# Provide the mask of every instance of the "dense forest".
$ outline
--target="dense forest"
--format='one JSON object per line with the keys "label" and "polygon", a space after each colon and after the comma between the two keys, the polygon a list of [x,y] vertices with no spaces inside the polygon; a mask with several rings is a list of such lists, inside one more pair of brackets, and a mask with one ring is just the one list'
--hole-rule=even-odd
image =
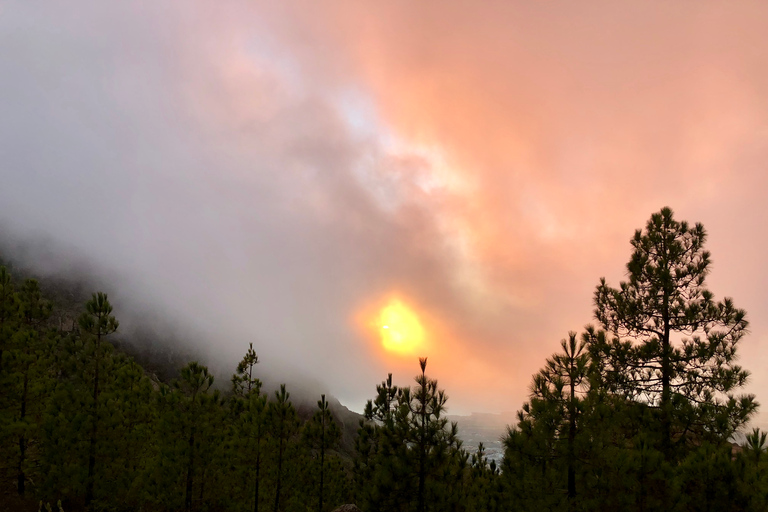
{"label": "dense forest", "polygon": [[766,435],[755,429],[735,442],[759,406],[753,396],[738,394],[749,374],[736,363],[736,347],[748,327],[745,313],[728,298],[718,301],[705,287],[710,262],[704,227],[676,221],[671,210],[665,207],[634,234],[626,281],[614,288],[601,279],[594,293],[595,323],[580,333],[570,332],[532,380],[529,398],[504,437],[505,457],[499,466],[485,457],[482,446],[471,454],[463,448],[456,425],[445,418],[448,396],[428,374],[427,357],[414,361],[415,379],[409,386],[395,386],[390,375],[375,389],[358,425],[347,426],[322,395],[313,411],[299,411],[285,386],[267,394],[259,378],[258,347],[248,346],[225,386],[214,385],[214,376],[200,362],[190,362],[171,380],[159,378],[110,341],[121,326],[106,294],[94,293],[75,320],[63,323],[59,300],[44,293],[40,282],[0,269],[0,510],[174,511],[330,511],[345,503],[354,503],[364,512],[403,511],[710,511],[768,510]]}

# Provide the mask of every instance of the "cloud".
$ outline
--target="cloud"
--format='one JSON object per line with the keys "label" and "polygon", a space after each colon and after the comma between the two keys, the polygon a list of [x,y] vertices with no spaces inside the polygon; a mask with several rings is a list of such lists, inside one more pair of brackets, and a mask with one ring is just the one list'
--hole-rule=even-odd
{"label": "cloud", "polygon": [[[471,288],[487,299],[461,291],[473,300],[456,307],[461,319],[458,330],[497,357],[493,368],[508,368],[502,382],[518,390],[565,333],[591,320],[591,292],[601,274],[616,284],[631,253],[627,239],[659,207],[670,204],[681,218],[703,222],[710,230],[715,263],[711,281],[714,293],[731,295],[750,312],[765,309],[763,292],[747,283],[764,272],[757,260],[765,254],[766,240],[761,233],[763,210],[759,196],[765,188],[764,163],[768,154],[768,70],[763,62],[768,13],[758,2],[725,7],[714,3],[683,5],[594,2],[588,5],[497,2],[479,6],[463,3],[393,2],[371,4],[336,3],[336,10],[304,4],[283,15],[295,29],[334,44],[313,46],[306,60],[338,62],[328,69],[343,68],[370,93],[385,126],[416,148],[436,149],[441,157],[431,168],[436,180],[446,182],[445,194],[428,207],[457,253],[452,276],[470,276]],[[759,362],[766,326],[758,314],[753,313],[753,335],[742,344],[745,358]],[[757,375],[751,389],[761,389],[762,382]]]}
{"label": "cloud", "polygon": [[[370,361],[370,348],[353,333],[352,318],[361,300],[386,291],[396,282],[429,282],[439,288],[447,271],[429,212],[410,199],[392,211],[368,187],[389,188],[395,200],[409,181],[386,177],[380,166],[405,175],[420,165],[418,158],[387,153],[375,142],[350,132],[338,108],[311,87],[244,32],[253,28],[226,17],[209,19],[202,5],[193,13],[144,3],[141,8],[100,6],[74,13],[54,10],[40,12],[20,3],[10,7],[4,20],[0,88],[3,93],[3,180],[7,185],[0,192],[0,216],[17,238],[43,235],[88,259],[99,273],[112,274],[125,304],[147,303],[209,342],[208,353],[233,365],[252,340],[268,373],[271,365],[325,381],[333,393],[359,406],[371,390],[361,391],[361,381],[373,385],[384,372],[382,361]],[[365,181],[361,168],[378,177],[378,182]]]}
{"label": "cloud", "polygon": [[[374,337],[358,328],[355,315],[397,292],[415,305],[438,343],[429,364],[457,411],[517,409],[525,398],[529,379],[568,332],[591,321],[591,293],[602,274],[616,284],[630,253],[628,238],[659,207],[670,204],[681,218],[703,222],[711,234],[713,292],[730,295],[748,311],[760,312],[768,299],[758,285],[766,243],[762,235],[764,166],[768,152],[768,71],[763,62],[768,14],[760,4],[718,5],[589,4],[348,2],[232,3],[169,2],[83,3],[42,9],[24,2],[7,3],[0,17],[0,217],[18,237],[47,236],[85,256],[101,272],[112,275],[125,300],[150,304],[207,341],[210,355],[232,366],[253,340],[265,369],[290,367],[321,382],[344,402],[358,408],[390,370],[404,385],[417,370],[416,362],[383,355]],[[753,333],[742,353],[757,362],[768,326],[753,312]]]}

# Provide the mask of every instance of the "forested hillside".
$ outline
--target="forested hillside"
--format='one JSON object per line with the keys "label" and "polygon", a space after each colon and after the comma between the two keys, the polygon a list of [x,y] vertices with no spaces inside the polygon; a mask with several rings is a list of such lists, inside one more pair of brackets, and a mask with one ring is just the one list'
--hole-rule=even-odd
{"label": "forested hillside", "polygon": [[457,425],[446,420],[448,395],[428,373],[428,357],[414,361],[415,381],[400,386],[388,375],[374,391],[357,426],[322,395],[313,411],[298,411],[285,385],[268,394],[262,387],[257,346],[244,346],[242,359],[220,387],[207,367],[196,361],[183,365],[171,381],[158,376],[111,342],[120,330],[119,315],[103,292],[86,296],[75,315],[72,304],[54,293],[46,294],[35,279],[17,276],[0,266],[0,462],[0,510],[37,510],[39,504],[70,510],[216,511],[329,511],[345,503],[355,503],[364,511],[436,511],[767,510],[766,434],[753,430],[742,447],[733,443],[734,434],[746,428],[758,405],[754,396],[738,394],[749,373],[736,363],[736,347],[747,328],[746,313],[727,298],[719,301],[706,288],[709,260],[704,227],[677,221],[667,207],[656,214],[633,236],[627,281],[614,288],[601,279],[594,295],[596,325],[569,334],[533,378],[529,396],[503,440],[504,457],[500,465],[486,457],[482,445],[471,453],[462,446]]}
{"label": "forested hillside", "polygon": [[[0,475],[2,482],[0,510],[37,510],[40,499],[54,507],[59,500],[64,510],[129,510],[133,509],[186,510],[254,508],[257,499],[263,510],[316,503],[320,498],[320,461],[322,457],[323,495],[333,503],[346,502],[350,492],[349,475],[357,416],[338,406],[333,414],[324,395],[313,412],[303,404],[295,408],[285,387],[268,399],[257,376],[257,358],[252,347],[244,347],[244,359],[222,385],[214,387],[214,379],[205,366],[192,362],[173,373],[166,366],[179,355],[168,348],[138,353],[139,358],[148,362],[149,371],[124,350],[135,353],[135,344],[122,342],[119,350],[110,342],[121,328],[106,294],[96,293],[73,313],[72,299],[79,293],[57,282],[47,282],[45,295],[37,279],[13,277],[5,266],[0,266],[0,378],[6,391],[0,398]],[[255,464],[257,475],[250,477]],[[179,377],[165,380],[172,373]]]}

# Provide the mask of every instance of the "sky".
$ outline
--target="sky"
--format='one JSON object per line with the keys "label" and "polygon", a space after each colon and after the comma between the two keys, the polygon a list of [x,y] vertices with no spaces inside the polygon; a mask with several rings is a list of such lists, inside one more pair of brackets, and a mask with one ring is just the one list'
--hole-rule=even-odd
{"label": "sky", "polygon": [[[38,255],[40,271],[66,270],[74,258],[102,277],[125,325],[143,321],[137,311],[149,310],[188,333],[187,340],[213,364],[233,369],[252,341],[263,373],[286,381],[300,375],[358,412],[390,371],[396,384],[409,385],[418,370],[418,356],[428,356],[427,372],[447,391],[451,413],[515,411],[526,400],[531,377],[569,334],[593,322],[593,292],[601,276],[617,287],[631,253],[630,236],[661,208],[670,205],[678,219],[705,225],[712,262],[708,285],[717,298],[728,296],[747,311],[751,332],[739,344],[740,363],[753,373],[746,390],[767,404],[768,210],[768,5],[763,2],[701,2],[327,1],[78,1],[49,3],[0,0],[0,236],[13,241],[45,240],[55,255]],[[410,340],[403,350],[391,350],[393,332]],[[755,423],[768,425],[768,408]]]}

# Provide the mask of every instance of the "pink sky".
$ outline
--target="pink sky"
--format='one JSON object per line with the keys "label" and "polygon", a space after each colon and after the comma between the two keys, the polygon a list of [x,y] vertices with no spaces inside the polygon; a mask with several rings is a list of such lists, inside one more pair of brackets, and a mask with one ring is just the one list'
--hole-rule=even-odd
{"label": "pink sky", "polygon": [[[231,364],[252,340],[266,368],[273,359],[319,380],[344,403],[358,410],[390,370],[403,385],[417,372],[417,361],[382,352],[373,332],[360,327],[359,316],[395,294],[411,303],[430,332],[430,373],[447,389],[453,412],[516,410],[525,398],[530,378],[569,332],[592,322],[592,293],[601,275],[617,286],[630,255],[629,239],[651,214],[668,204],[680,219],[705,224],[713,263],[709,286],[718,298],[730,296],[748,312],[752,331],[740,344],[741,363],[754,374],[747,389],[765,402],[766,290],[768,117],[768,6],[760,2],[545,2],[234,2],[83,3],[82,9],[39,8],[18,1],[0,10],[0,104],[8,113],[0,124],[7,164],[0,175],[13,186],[0,193],[0,219],[18,234],[41,233],[74,247],[124,279],[123,293],[168,310],[170,316],[215,340],[211,352]],[[94,198],[108,220],[94,220],[82,198]]]}

